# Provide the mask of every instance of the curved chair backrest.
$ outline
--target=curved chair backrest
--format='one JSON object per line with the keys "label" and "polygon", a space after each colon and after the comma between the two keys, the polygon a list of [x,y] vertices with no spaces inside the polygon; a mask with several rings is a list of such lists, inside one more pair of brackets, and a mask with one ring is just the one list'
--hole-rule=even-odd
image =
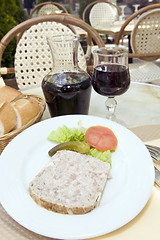
{"label": "curved chair backrest", "polygon": [[59,13],[57,12],[61,11],[65,13],[68,13],[67,9],[61,4],[57,2],[45,2],[41,3],[35,6],[30,13],[30,18],[32,18],[36,12],[36,16],[40,16],[47,15],[54,13]]}
{"label": "curved chair backrest", "polygon": [[58,11],[62,11],[63,13],[63,10],[60,10],[56,5],[50,4],[46,4],[48,5],[45,5],[42,7],[41,8],[38,12],[37,16],[42,16],[51,14],[58,13]]}
{"label": "curved chair backrest", "polygon": [[[49,71],[50,72],[53,66],[53,62],[49,46],[47,42],[47,35],[55,36],[54,35],[74,34],[71,29],[64,25],[60,23],[52,22],[43,22],[32,26],[27,30],[23,34],[17,46],[16,51],[14,64],[15,68],[15,73],[16,79],[19,89],[20,89],[37,85],[40,85],[43,79]],[[78,53],[79,67],[86,71],[87,67],[85,56],[81,45],[79,45]],[[62,47],[61,51],[63,52],[66,50]]]}
{"label": "curved chair backrest", "polygon": [[[95,16],[98,15],[98,19],[96,20],[99,20],[108,16],[104,16],[108,14],[108,9],[111,10],[112,14],[113,12],[114,17],[116,12],[112,9],[115,8],[117,11],[117,15],[120,16],[121,14],[120,8],[115,4],[112,2],[105,0],[98,0],[100,1],[96,1],[92,2],[86,6],[86,7],[83,12],[83,16],[82,17],[85,22],[86,17],[86,13],[87,13],[89,9],[91,13],[92,9],[93,8],[95,7],[95,11],[92,12],[92,16],[91,19],[93,19],[94,14]],[[107,12],[106,12],[107,14],[104,13],[104,5],[105,7]],[[96,7],[93,5],[97,5],[97,7]],[[111,7],[106,7],[107,5]],[[101,13],[102,10],[102,15]],[[95,20],[90,20],[93,21]],[[92,23],[91,24],[92,26]]]}
{"label": "curved chair backrest", "polygon": [[110,4],[104,2],[98,3],[93,6],[90,12],[89,17],[90,23],[92,27],[95,27],[98,23],[98,25],[100,24],[105,24],[103,23],[107,24],[105,25],[110,24],[108,25],[113,24],[116,19],[117,14],[116,13],[113,9]]}
{"label": "curved chair backrest", "polygon": [[[115,39],[115,44],[118,45],[120,40],[123,35],[124,30],[127,25],[134,19],[136,19],[136,22],[132,33],[131,34],[131,45],[133,53],[129,54],[130,57],[137,57],[146,61],[151,61],[155,60],[160,57],[160,4],[153,4],[139,10],[135,13],[133,14],[125,21]],[[138,20],[136,17],[139,16]]]}
{"label": "curved chair backrest", "polygon": [[[160,55],[160,8],[158,9],[154,9],[142,14],[139,18],[135,25],[131,35],[131,43],[132,51],[135,53],[143,53],[144,55],[148,53],[159,53]],[[158,56],[156,57],[152,56],[154,57],[143,57],[140,59],[151,61],[155,60],[159,58]]]}
{"label": "curved chair backrest", "polygon": [[[19,88],[26,88],[24,87],[39,85],[44,77],[52,66],[52,60],[46,40],[46,34],[63,34],[68,33],[73,34],[70,28],[67,27],[66,24],[80,27],[88,33],[88,42],[90,46],[93,38],[96,43],[99,47],[105,46],[101,38],[95,30],[89,25],[82,20],[72,15],[68,14],[55,14],[46,16],[32,18],[19,24],[8,32],[1,40],[0,45],[0,65],[4,50],[11,40],[19,33],[24,32],[17,46],[15,58],[15,72],[18,83]],[[79,60],[83,69],[85,69],[85,62],[84,54],[81,48],[79,50]]]}

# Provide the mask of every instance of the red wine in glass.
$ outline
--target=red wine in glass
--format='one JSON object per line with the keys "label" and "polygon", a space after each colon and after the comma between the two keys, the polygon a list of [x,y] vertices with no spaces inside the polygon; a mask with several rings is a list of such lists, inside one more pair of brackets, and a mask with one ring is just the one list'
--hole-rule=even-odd
{"label": "red wine in glass", "polygon": [[107,113],[108,117],[112,119],[113,118],[117,103],[114,97],[122,94],[126,92],[129,87],[130,83],[130,76],[128,66],[128,50],[123,46],[119,46],[112,44],[108,44],[107,46],[100,48],[97,49],[93,51],[94,63],[94,70],[92,80],[92,84],[95,91],[99,94],[108,97],[105,103],[107,109]]}
{"label": "red wine in glass", "polygon": [[125,93],[129,87],[130,83],[130,77],[128,67],[124,65],[118,64],[112,64],[108,63],[110,64],[102,64],[95,67],[94,70],[92,81],[92,84],[95,91],[101,95],[105,96],[112,97]]}

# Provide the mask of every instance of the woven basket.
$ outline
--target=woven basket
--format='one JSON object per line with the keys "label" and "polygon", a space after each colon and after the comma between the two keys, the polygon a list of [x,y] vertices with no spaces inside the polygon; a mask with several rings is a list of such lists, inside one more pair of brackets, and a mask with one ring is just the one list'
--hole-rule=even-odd
{"label": "woven basket", "polygon": [[0,137],[0,155],[4,149],[11,140],[21,132],[35,123],[39,122],[41,119],[46,106],[45,100],[39,96],[35,95],[24,95],[23,94],[24,98],[29,97],[33,98],[38,101],[39,104],[41,108],[41,110],[36,117],[35,117],[25,125],[22,127],[18,129],[12,131]]}

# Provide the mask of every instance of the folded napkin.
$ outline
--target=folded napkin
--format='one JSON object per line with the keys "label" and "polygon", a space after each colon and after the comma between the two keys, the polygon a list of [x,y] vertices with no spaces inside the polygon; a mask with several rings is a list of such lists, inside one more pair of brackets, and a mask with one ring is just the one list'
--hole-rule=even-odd
{"label": "folded napkin", "polygon": [[[134,133],[146,144],[148,144],[158,146],[160,147],[160,125],[150,125],[146,126],[143,126],[130,129],[133,133]],[[155,167],[160,170],[160,164],[157,164],[154,162]]]}
{"label": "folded napkin", "polygon": [[110,240],[133,240],[137,239],[144,240],[155,240],[159,239],[160,233],[160,229],[159,225],[160,221],[160,191],[154,187],[150,198],[147,204],[143,210],[141,211],[139,215],[126,225],[117,230],[113,232],[100,237],[95,238],[95,239],[100,240],[105,240],[103,239]]}
{"label": "folded napkin", "polygon": [[[146,144],[148,144],[160,147],[160,139],[156,140],[154,140],[146,142]],[[156,163],[154,162],[155,167],[159,170],[160,170],[160,163]]]}

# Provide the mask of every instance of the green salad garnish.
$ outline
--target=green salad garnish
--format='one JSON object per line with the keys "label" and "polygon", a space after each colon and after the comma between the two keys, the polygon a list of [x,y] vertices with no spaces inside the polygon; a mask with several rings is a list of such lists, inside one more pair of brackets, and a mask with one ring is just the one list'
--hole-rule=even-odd
{"label": "green salad garnish", "polygon": [[[52,130],[48,137],[48,140],[58,143],[63,143],[73,141],[87,142],[85,140],[85,133],[87,129],[83,128],[81,125],[81,123],[79,123],[79,127],[77,128],[69,128],[65,125],[61,126],[63,127],[58,127],[57,130]],[[108,162],[110,165],[111,167],[111,151],[109,150],[105,151],[101,151],[95,148],[90,146],[90,149],[88,153],[87,154],[92,156],[93,157],[100,159],[101,161]]]}

